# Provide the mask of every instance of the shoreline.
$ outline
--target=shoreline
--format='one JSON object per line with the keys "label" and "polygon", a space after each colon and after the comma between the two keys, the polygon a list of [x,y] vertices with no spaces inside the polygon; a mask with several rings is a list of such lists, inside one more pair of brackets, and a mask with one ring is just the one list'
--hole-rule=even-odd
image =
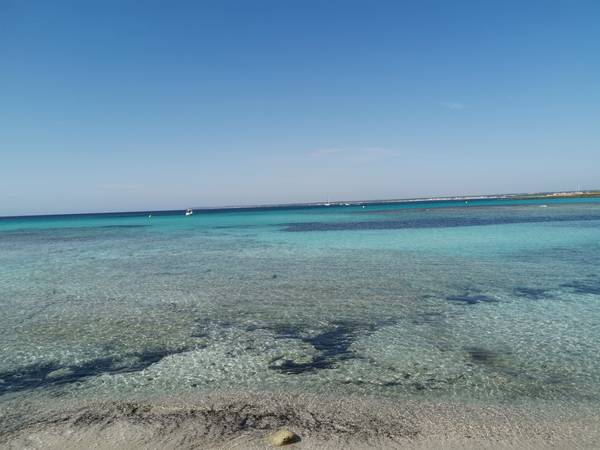
{"label": "shoreline", "polygon": [[598,412],[590,405],[564,405],[559,409],[545,405],[492,405],[410,400],[395,400],[357,396],[331,397],[300,393],[248,392],[229,391],[200,394],[182,398],[174,397],[139,400],[74,402],[57,398],[52,407],[40,408],[35,401],[25,404],[0,406],[0,448],[60,449],[109,448],[146,449],[240,448],[249,449],[270,448],[266,438],[273,432],[284,427],[298,434],[302,440],[289,448],[420,448],[571,448],[598,448],[600,444],[600,423]]}

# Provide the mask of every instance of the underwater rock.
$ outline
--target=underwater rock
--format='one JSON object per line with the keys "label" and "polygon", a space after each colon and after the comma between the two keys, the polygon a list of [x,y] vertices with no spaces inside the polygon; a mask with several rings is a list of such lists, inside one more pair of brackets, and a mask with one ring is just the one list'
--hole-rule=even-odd
{"label": "underwater rock", "polygon": [[271,435],[269,439],[272,445],[277,446],[282,446],[291,444],[299,441],[300,440],[299,436],[292,432],[286,429],[282,429]]}
{"label": "underwater rock", "polygon": [[454,302],[461,302],[465,304],[472,305],[483,302],[487,302],[491,303],[494,302],[498,302],[498,300],[492,297],[485,295],[479,294],[481,295],[458,295],[446,296],[446,300]]}
{"label": "underwater rock", "polygon": [[513,290],[517,296],[525,298],[534,300],[538,300],[543,299],[549,297],[547,289],[534,288],[522,287],[518,287]]}
{"label": "underwater rock", "polygon": [[69,376],[73,374],[73,370],[67,367],[65,367],[55,370],[54,370],[46,374],[47,379],[48,378],[61,378],[67,376]]}

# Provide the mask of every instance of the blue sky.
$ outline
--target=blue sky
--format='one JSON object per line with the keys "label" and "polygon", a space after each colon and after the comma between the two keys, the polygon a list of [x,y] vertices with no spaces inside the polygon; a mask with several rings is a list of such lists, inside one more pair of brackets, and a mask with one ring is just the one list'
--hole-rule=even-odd
{"label": "blue sky", "polygon": [[245,204],[354,199],[575,189],[600,187],[600,1],[297,1],[293,0],[253,1],[53,1],[0,0],[0,215],[65,212],[160,209]]}

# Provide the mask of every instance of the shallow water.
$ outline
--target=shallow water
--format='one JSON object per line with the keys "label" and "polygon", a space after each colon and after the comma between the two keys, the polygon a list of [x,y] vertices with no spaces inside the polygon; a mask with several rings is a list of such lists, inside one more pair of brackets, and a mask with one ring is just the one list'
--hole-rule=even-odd
{"label": "shallow water", "polygon": [[231,389],[288,389],[305,392],[372,394],[395,398],[418,398],[494,402],[532,400],[555,403],[600,401],[600,201],[562,200],[537,201],[491,200],[299,208],[198,212],[189,218],[178,213],[68,216],[0,219],[0,402],[42,395],[81,398],[121,398],[150,395],[179,395],[188,391]]}

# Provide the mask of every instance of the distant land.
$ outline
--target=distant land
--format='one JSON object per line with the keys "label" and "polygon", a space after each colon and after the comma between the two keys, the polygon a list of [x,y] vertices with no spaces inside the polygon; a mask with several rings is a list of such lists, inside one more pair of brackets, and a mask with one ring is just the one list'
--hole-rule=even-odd
{"label": "distant land", "polygon": [[578,191],[556,192],[544,193],[522,194],[514,194],[510,197],[515,198],[548,198],[565,197],[569,198],[588,197],[600,197],[600,190],[592,190],[590,191]]}
{"label": "distant land", "polygon": [[202,211],[230,209],[278,208],[301,207],[328,206],[350,206],[395,203],[423,202],[444,201],[460,201],[494,199],[544,199],[567,198],[583,198],[600,197],[600,190],[585,190],[583,191],[567,191],[523,193],[477,195],[444,196],[409,198],[381,199],[359,200],[333,200],[326,202],[291,203],[273,204],[242,205],[236,206],[206,207],[196,207],[195,210]]}
{"label": "distant land", "polygon": [[[359,202],[348,202],[352,204],[369,203],[386,203],[409,202],[442,201],[470,200],[491,199],[542,199],[565,198],[577,198],[600,197],[600,190],[587,190],[583,191],[567,191],[547,192],[525,193],[498,194],[480,195],[445,196],[416,198],[377,200],[370,200]],[[338,205],[345,203],[336,201],[331,203]],[[324,203],[315,203],[318,205]]]}

